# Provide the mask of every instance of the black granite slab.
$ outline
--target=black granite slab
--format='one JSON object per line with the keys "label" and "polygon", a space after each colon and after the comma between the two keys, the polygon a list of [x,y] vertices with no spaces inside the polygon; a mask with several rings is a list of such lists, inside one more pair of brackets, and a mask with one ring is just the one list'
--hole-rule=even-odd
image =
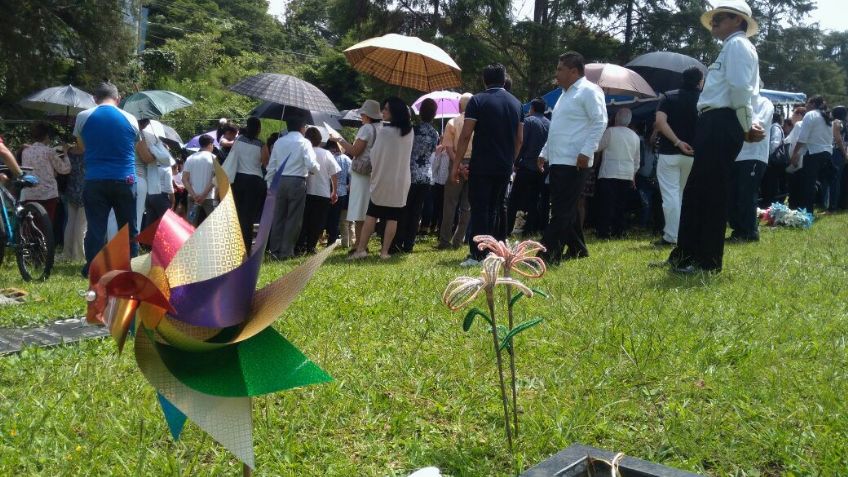
{"label": "black granite slab", "polygon": [[[574,444],[521,474],[520,477],[612,477],[610,468],[607,464],[600,462],[592,462],[593,458],[611,461],[616,453],[579,444]],[[631,457],[625,456],[621,461],[619,468],[621,477],[702,477],[697,474],[690,473]]]}
{"label": "black granite slab", "polygon": [[109,336],[108,330],[102,326],[85,325],[85,318],[72,318],[63,320],[59,320],[43,327],[25,328],[0,328],[0,355],[17,353],[25,346],[49,347]]}

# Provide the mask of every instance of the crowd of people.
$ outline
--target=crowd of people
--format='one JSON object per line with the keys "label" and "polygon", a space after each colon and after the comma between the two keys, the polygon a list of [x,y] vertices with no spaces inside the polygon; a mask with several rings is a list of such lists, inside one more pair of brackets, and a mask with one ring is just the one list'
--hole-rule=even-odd
{"label": "crowd of people", "polygon": [[748,39],[758,28],[744,0],[721,0],[701,21],[724,46],[706,78],[696,66],[684,71],[679,89],[662,94],[655,115],[635,121],[631,109],[617,108],[610,124],[604,92],[584,76],[585,59],[573,51],[559,57],[554,76],[563,93],[553,106],[534,98],[526,115],[511,91],[506,68],[496,63],[482,69],[483,92],[461,95],[458,115],[439,128],[434,125],[438,107],[434,99],[423,100],[416,116],[399,97],[365,101],[358,111],[362,123],[352,143],[337,133],[327,135],[298,116],[286,120],[286,131],[262,141],[260,119],[248,118],[243,128],[222,119],[216,137],[201,135],[198,150],[181,161],[151,129],[148,120],[138,120],[118,108],[120,97],[115,86],[104,82],[94,93],[98,106],[78,114],[74,130],[76,142],[60,151],[50,146],[49,129],[39,122],[32,127],[31,142],[21,150],[17,161],[0,139],[0,157],[17,174],[19,161],[42,179],[39,186],[23,191],[21,200],[41,203],[53,220],[62,197],[64,258],[89,262],[105,243],[111,214],[115,227],[128,226],[131,238],[172,208],[198,227],[221,199],[216,189],[215,162],[221,165],[231,185],[245,246],[249,251],[271,185],[278,180],[267,258],[275,261],[315,252],[321,240],[348,248],[350,261],[369,256],[369,240],[376,231],[382,239],[379,258],[412,251],[421,234],[435,233],[437,250],[469,247],[463,266],[478,265],[484,256],[470,237],[541,234],[545,259],[552,264],[589,256],[583,226],[591,223],[599,240],[622,237],[634,223],[661,233],[654,245],[674,247],[666,263],[676,272],[721,271],[725,241],[758,241],[757,208],[788,197],[790,208],[838,210],[848,205],[846,189],[846,107],[830,109],[822,96],[814,96],[784,119],[762,94],[756,50]]}

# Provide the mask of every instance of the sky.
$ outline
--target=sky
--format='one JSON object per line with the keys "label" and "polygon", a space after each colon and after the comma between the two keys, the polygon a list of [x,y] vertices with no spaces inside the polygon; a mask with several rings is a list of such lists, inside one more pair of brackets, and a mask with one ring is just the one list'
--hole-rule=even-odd
{"label": "sky", "polygon": [[[846,0],[817,0],[817,10],[813,11],[810,16],[811,22],[819,22],[822,29],[829,30],[844,30],[848,29],[848,15],[845,14],[846,4]],[[517,18],[532,16],[532,12],[533,0],[512,0],[513,10]],[[269,13],[276,16],[282,15],[285,11],[286,0],[269,0]]]}

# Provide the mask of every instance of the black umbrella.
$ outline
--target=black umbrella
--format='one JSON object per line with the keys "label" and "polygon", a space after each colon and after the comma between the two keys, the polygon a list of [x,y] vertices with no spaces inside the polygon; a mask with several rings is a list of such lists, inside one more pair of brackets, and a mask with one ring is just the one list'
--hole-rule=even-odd
{"label": "black umbrella", "polygon": [[342,125],[339,122],[340,114],[316,111],[310,111],[299,108],[288,106],[266,101],[252,110],[248,115],[262,118],[287,120],[296,117],[305,119],[308,124],[321,126],[325,122],[335,129],[341,129]]}
{"label": "black umbrella", "polygon": [[651,52],[638,57],[624,66],[640,74],[657,93],[678,89],[682,86],[682,73],[687,69],[693,66],[697,67],[706,75],[707,69],[701,62],[694,58],[682,54],[671,52]]}
{"label": "black umbrella", "polygon": [[298,78],[283,74],[264,73],[249,77],[230,87],[230,90],[250,97],[279,104],[285,107],[294,107],[309,111],[319,112],[340,113],[332,102],[321,90],[312,84]]}
{"label": "black umbrella", "polygon": [[361,115],[358,109],[353,109],[351,110],[342,111],[343,116],[338,120],[343,126],[352,127],[361,127],[363,123],[362,124]]}

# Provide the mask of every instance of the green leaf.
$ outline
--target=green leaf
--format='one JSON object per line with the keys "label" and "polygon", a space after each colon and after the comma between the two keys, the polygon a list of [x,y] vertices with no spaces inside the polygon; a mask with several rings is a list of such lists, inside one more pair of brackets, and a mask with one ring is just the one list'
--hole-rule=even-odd
{"label": "green leaf", "polygon": [[544,318],[538,317],[533,319],[520,323],[507,333],[503,338],[501,342],[500,349],[502,350],[507,347],[511,345],[511,341],[514,336],[532,327],[537,325],[543,321]]}
{"label": "green leaf", "polygon": [[[517,301],[524,296],[526,295],[522,294],[524,293],[518,292],[511,298],[509,304],[510,306],[514,306]],[[533,294],[538,294],[548,299],[549,295],[543,291],[539,289],[533,288],[530,289],[535,293]]]}
{"label": "green leaf", "polygon": [[531,288],[532,291],[536,294],[538,294],[546,298],[549,298],[549,296],[547,293],[540,289],[536,288]]}
{"label": "green leaf", "polygon": [[469,331],[474,322],[474,318],[479,315],[480,316],[487,320],[490,326],[491,324],[491,319],[484,312],[479,309],[475,307],[469,310],[465,317],[463,321],[463,329],[465,332]]}

